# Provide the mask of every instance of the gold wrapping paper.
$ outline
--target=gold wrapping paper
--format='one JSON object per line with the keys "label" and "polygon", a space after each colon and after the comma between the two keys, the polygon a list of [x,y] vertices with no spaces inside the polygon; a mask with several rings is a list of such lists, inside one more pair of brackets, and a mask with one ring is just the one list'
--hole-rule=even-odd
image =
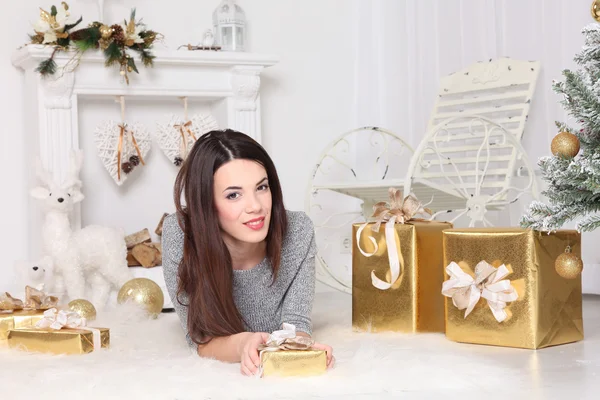
{"label": "gold wrapping paper", "polygon": [[[9,348],[15,348],[32,352],[37,352],[57,354],[83,354],[92,352],[94,349],[92,332],[82,329],[69,329],[65,328],[58,330],[34,328],[22,328],[9,331],[7,340]],[[101,348],[108,348],[110,343],[109,329],[105,328],[95,328],[100,330],[101,336]]]}
{"label": "gold wrapping paper", "polygon": [[39,320],[43,318],[43,314],[44,310],[21,310],[9,313],[0,313],[0,341],[5,341],[8,336],[8,331],[12,329],[25,328],[34,326]]}
{"label": "gold wrapping paper", "polygon": [[483,260],[496,267],[504,264],[511,273],[504,278],[509,280],[519,294],[517,300],[508,304],[505,309],[509,317],[500,324],[494,317],[485,300],[481,299],[470,314],[465,318],[465,311],[456,309],[451,298],[446,298],[446,335],[449,339],[460,342],[534,349],[583,340],[582,298],[581,276],[571,280],[562,278],[555,272],[554,261],[569,245],[573,254],[581,257],[580,233],[570,230],[562,230],[551,233],[516,228],[502,229],[487,228],[483,229],[452,229],[444,232],[444,266],[456,261],[465,272],[472,276],[476,264]]}
{"label": "gold wrapping paper", "polygon": [[389,282],[390,270],[384,231],[386,226],[382,224],[378,233],[372,231],[370,225],[363,230],[360,239],[361,248],[368,252],[372,252],[374,247],[367,237],[371,236],[378,242],[378,252],[370,257],[363,256],[357,248],[356,233],[362,224],[353,224],[352,281],[352,318],[353,330],[374,332],[391,331],[412,333],[417,332],[444,332],[444,300],[440,290],[444,278],[443,269],[442,230],[452,228],[452,223],[433,221],[432,222],[413,220],[404,224],[395,224],[396,244],[403,257],[404,262],[401,266],[401,276],[389,290],[381,290],[373,286],[371,278],[371,271],[375,271],[376,276]]}
{"label": "gold wrapping paper", "polygon": [[263,371],[263,377],[274,376],[286,377],[293,376],[312,376],[321,374],[326,372],[327,364],[326,352],[321,350],[279,350],[277,351],[265,351],[261,353],[261,363]]}

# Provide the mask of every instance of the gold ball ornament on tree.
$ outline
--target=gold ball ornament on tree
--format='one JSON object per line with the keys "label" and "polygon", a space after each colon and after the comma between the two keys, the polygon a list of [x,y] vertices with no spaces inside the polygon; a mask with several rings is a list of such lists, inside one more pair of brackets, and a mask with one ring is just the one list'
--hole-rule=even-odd
{"label": "gold ball ornament on tree", "polygon": [[600,0],[594,0],[592,1],[591,10],[591,14],[594,19],[598,22],[600,22]]}
{"label": "gold ball ornament on tree", "polygon": [[577,256],[571,253],[569,247],[566,252],[558,256],[555,261],[555,269],[559,276],[565,279],[574,279],[578,277],[581,273],[583,269],[583,263],[581,259]]}
{"label": "gold ball ornament on tree", "polygon": [[553,155],[562,157],[567,158],[572,158],[576,156],[579,152],[580,148],[580,144],[579,140],[576,135],[569,132],[561,132],[552,139],[551,145],[551,151]]}
{"label": "gold ball ornament on tree", "polygon": [[140,306],[146,310],[151,317],[156,318],[162,310],[164,303],[164,296],[160,287],[152,280],[145,278],[135,278],[125,283],[119,291],[117,297],[117,303],[122,304],[132,302]]}
{"label": "gold ball ornament on tree", "polygon": [[70,311],[77,312],[80,316],[84,318],[88,321],[96,320],[97,313],[95,308],[93,304],[87,300],[83,299],[76,299],[68,303],[68,307]]}

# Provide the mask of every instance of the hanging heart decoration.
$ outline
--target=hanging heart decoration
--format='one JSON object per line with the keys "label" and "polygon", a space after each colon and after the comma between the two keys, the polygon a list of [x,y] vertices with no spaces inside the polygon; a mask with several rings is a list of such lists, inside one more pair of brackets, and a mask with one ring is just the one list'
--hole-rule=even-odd
{"label": "hanging heart decoration", "polygon": [[142,124],[137,122],[130,124],[123,122],[118,122],[110,120],[104,123],[95,130],[94,135],[94,139],[97,149],[98,154],[104,166],[117,185],[121,186],[127,179],[133,170],[146,164],[147,156],[151,148],[151,138],[149,132]]}
{"label": "hanging heart decoration", "polygon": [[171,163],[179,167],[186,158],[195,142],[199,137],[208,132],[214,130],[219,129],[219,125],[213,116],[209,114],[196,114],[190,120],[186,120],[174,115],[170,115],[170,121],[166,124],[157,124],[157,130],[155,134],[155,139],[159,147]]}

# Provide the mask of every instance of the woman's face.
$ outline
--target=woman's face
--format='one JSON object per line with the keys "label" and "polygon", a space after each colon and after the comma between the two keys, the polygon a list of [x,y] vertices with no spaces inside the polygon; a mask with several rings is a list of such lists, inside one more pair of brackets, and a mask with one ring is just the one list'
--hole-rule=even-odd
{"label": "woman's face", "polygon": [[236,159],[223,164],[214,174],[214,196],[220,227],[225,236],[237,241],[255,243],[263,241],[268,233],[271,212],[272,198],[265,168],[260,164],[252,160]]}

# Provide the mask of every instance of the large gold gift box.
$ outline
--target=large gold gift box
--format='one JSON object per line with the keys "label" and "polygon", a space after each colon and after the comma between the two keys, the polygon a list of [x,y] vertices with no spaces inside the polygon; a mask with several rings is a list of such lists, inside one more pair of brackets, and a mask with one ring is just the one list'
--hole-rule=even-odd
{"label": "large gold gift box", "polygon": [[[580,233],[570,230],[560,230],[551,234],[527,229],[501,229],[487,228],[482,229],[452,229],[444,232],[444,266],[454,263],[473,278],[477,264],[483,261],[499,270],[506,266],[506,275],[501,279],[510,281],[510,286],[507,293],[514,293],[515,301],[504,302],[505,308],[497,311],[505,317],[496,318],[492,309],[495,299],[489,292],[479,299],[469,315],[465,317],[465,310],[460,310],[455,306],[451,297],[446,297],[446,335],[449,339],[460,342],[534,349],[583,340],[582,299],[581,275],[574,279],[564,279],[555,270],[555,260],[569,248],[573,255],[581,257]],[[486,285],[480,285],[476,290],[484,290]]]}
{"label": "large gold gift box", "polygon": [[[33,352],[37,352],[57,354],[84,354],[94,351],[93,333],[89,330],[84,328],[78,329],[63,328],[58,330],[37,328],[27,328],[9,330],[7,342],[9,347]],[[101,348],[108,348],[110,343],[109,328],[94,328],[100,330]]]}
{"label": "large gold gift box", "polygon": [[327,371],[327,363],[326,352],[321,350],[280,350],[276,351],[265,351],[261,353],[262,377],[275,376],[285,377],[294,376],[312,376],[321,374]]}
{"label": "large gold gift box", "polygon": [[43,314],[44,310],[18,310],[20,311],[8,312],[4,312],[0,313],[0,341],[4,342],[7,339],[9,330],[13,329],[31,327],[35,325],[39,320],[43,318]]}
{"label": "large gold gift box", "polygon": [[369,237],[373,237],[377,243],[377,253],[370,257],[364,256],[357,247],[357,239],[356,235],[362,224],[353,224],[352,277],[352,318],[353,330],[374,332],[391,331],[412,333],[417,332],[444,332],[444,300],[439,291],[444,278],[443,269],[442,230],[452,228],[452,224],[447,222],[412,220],[403,224],[394,224],[396,246],[402,258],[400,275],[391,288],[384,290],[375,287],[372,283],[372,270],[379,279],[390,283],[390,264],[385,236],[385,223],[381,224],[378,233],[371,230],[372,222],[363,230],[360,237],[360,246],[367,253],[376,250]]}

